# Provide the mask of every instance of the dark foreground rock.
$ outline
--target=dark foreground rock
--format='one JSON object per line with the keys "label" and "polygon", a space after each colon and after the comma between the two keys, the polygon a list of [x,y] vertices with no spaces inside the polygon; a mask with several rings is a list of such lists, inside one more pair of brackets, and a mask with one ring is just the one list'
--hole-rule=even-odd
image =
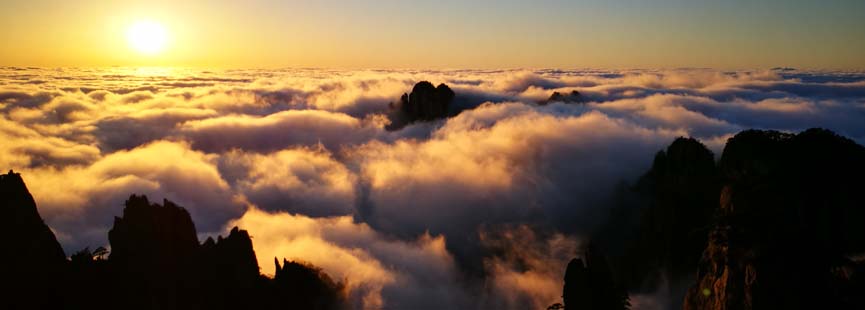
{"label": "dark foreground rock", "polygon": [[700,309],[865,309],[865,265],[862,254],[865,250],[865,197],[861,190],[865,185],[865,148],[828,130],[811,129],[798,134],[753,130],[743,131],[729,140],[717,165],[712,153],[696,140],[679,138],[657,155],[652,167],[635,185],[623,187],[616,195],[617,202],[607,224],[595,234],[595,239],[608,251],[613,276],[633,293],[652,294],[663,284],[680,303],[667,304],[671,308]]}
{"label": "dark foreground rock", "polygon": [[[32,307],[43,308],[51,308],[60,306],[58,301],[62,286],[62,279],[57,276],[63,272],[67,258],[54,234],[44,222],[39,214],[34,200],[19,173],[10,172],[0,176],[0,235],[0,245],[5,249],[0,256],[0,288],[0,309],[19,309]],[[34,292],[42,298],[30,298],[28,294]]]}
{"label": "dark foreground rock", "polygon": [[565,309],[590,309],[617,310],[626,309],[629,305],[628,296],[625,290],[616,283],[606,259],[600,251],[590,246],[583,258],[576,258],[570,261],[566,270],[562,295]]}
{"label": "dark foreground rock", "polygon": [[697,282],[689,291],[684,304],[686,309],[865,309],[865,288],[863,284],[862,262],[851,259],[865,250],[865,200],[861,191],[865,186],[865,149],[852,141],[825,130],[811,129],[796,135],[770,131],[745,131],[730,139],[721,158],[720,167],[725,182],[720,198],[720,209],[700,263]]}
{"label": "dark foreground rock", "polygon": [[114,309],[340,309],[345,307],[345,285],[332,280],[319,269],[307,264],[286,261],[273,278],[260,274],[251,238],[247,232],[236,227],[232,229],[227,237],[208,238],[203,244],[199,244],[195,227],[188,212],[167,199],[161,204],[151,203],[146,197],[133,195],[126,201],[122,217],[115,218],[109,237],[111,252],[101,247],[93,251],[85,249],[67,259],[54,235],[38,214],[35,203],[19,174],[0,175],[0,217],[3,221],[0,243],[16,251],[0,254],[0,309],[89,309],[103,307]]}
{"label": "dark foreground rock", "polygon": [[656,154],[651,168],[632,187],[620,189],[617,195],[617,202],[608,221],[596,235],[596,239],[610,254],[610,262],[618,281],[625,284],[632,293],[651,293],[657,291],[661,283],[691,283],[702,253],[705,247],[712,215],[718,207],[718,198],[720,191],[720,181],[713,153],[696,139],[679,137],[667,147]]}
{"label": "dark foreground rock", "polygon": [[[125,308],[188,309],[231,309],[244,308],[267,309],[271,308],[326,309],[338,309],[344,306],[344,291],[342,283],[336,283],[319,270],[309,265],[302,265],[312,276],[299,277],[298,273],[286,274],[279,272],[272,278],[261,275],[250,236],[247,232],[236,227],[232,229],[227,237],[208,238],[203,244],[199,245],[195,228],[188,212],[183,208],[165,199],[162,205],[150,203],[146,197],[133,195],[126,203],[123,217],[115,219],[115,223],[108,236],[113,250],[106,263],[107,269],[111,272],[118,304],[123,304]],[[308,287],[316,287],[317,295],[301,289]]]}

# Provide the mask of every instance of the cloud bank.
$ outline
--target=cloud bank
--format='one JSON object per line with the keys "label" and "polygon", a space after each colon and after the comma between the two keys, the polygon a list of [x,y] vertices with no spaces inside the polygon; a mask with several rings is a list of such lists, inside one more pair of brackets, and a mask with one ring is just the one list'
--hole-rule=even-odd
{"label": "cloud bank", "polygon": [[[579,254],[584,235],[604,221],[611,193],[619,183],[633,181],[650,166],[653,154],[679,136],[694,136],[719,154],[727,138],[745,128],[797,131],[821,126],[865,144],[865,73],[785,70],[723,72],[712,70],[407,70],[329,70],[307,69],[210,71],[180,70],[0,68],[0,167],[21,171],[48,224],[52,227],[68,253],[107,244],[105,232],[131,192],[172,200],[188,209],[203,236],[224,233],[235,224],[250,231],[264,273],[271,269],[273,256],[309,261],[337,279],[347,279],[355,308],[541,308],[559,301],[563,271],[568,260]],[[453,105],[462,113],[447,119],[409,125],[397,131],[385,131],[389,106],[421,80],[448,84],[456,93]],[[580,103],[551,102],[540,106],[553,92],[569,93],[579,91]]]}

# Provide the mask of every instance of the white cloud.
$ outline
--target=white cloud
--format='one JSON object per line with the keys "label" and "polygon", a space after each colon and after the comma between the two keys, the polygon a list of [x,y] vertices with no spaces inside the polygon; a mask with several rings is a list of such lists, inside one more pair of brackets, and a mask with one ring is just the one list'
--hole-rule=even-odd
{"label": "white cloud", "polygon": [[[862,144],[865,138],[865,74],[853,72],[670,70],[327,70],[305,69],[228,71],[108,69],[0,69],[0,168],[21,170],[44,216],[69,251],[102,244],[112,217],[121,213],[123,201],[132,193],[148,194],[152,200],[167,198],[189,209],[200,232],[214,233],[233,223],[251,231],[263,266],[267,271],[273,255],[304,259],[322,267],[333,276],[350,279],[358,306],[406,308],[461,308],[481,306],[538,307],[560,295],[557,279],[570,252],[532,256],[538,263],[526,270],[515,268],[513,256],[489,256],[480,232],[485,225],[543,225],[551,234],[513,241],[534,253],[570,248],[580,233],[602,221],[609,192],[618,182],[632,180],[648,168],[653,154],[681,135],[698,137],[718,155],[727,139],[741,129],[754,128],[794,131],[825,126]],[[388,105],[420,80],[448,84],[457,92],[454,107],[470,109],[451,119],[410,125],[394,133],[383,130]],[[583,103],[536,105],[555,91],[568,93],[574,89],[582,93]],[[38,82],[26,83],[21,76],[38,76]]]}

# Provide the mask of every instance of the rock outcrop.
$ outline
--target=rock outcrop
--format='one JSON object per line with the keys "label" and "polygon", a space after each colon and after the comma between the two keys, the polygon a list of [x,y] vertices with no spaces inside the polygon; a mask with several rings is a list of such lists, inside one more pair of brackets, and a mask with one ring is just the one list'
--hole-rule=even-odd
{"label": "rock outcrop", "polygon": [[5,309],[44,308],[52,308],[56,306],[61,288],[61,278],[57,276],[62,274],[67,259],[64,252],[51,230],[44,222],[37,210],[35,201],[29,192],[21,176],[9,170],[8,174],[0,175],[0,244],[5,250],[0,256],[0,308]]}
{"label": "rock outcrop", "polygon": [[427,81],[423,81],[416,84],[409,95],[404,94],[401,98],[401,108],[411,120],[428,121],[443,118],[447,116],[449,107],[456,94],[445,84],[440,84],[436,87]]}
{"label": "rock outcrop", "polygon": [[29,192],[20,174],[10,171],[5,175],[0,175],[0,213],[4,223],[0,227],[0,234],[3,238],[3,246],[13,251],[14,255],[2,255],[3,262],[2,266],[10,266],[6,263],[24,267],[37,266],[44,269],[48,265],[59,265],[63,263],[66,257],[59,243],[50,229],[45,223],[38,212],[34,198]]}
{"label": "rock outcrop", "polygon": [[865,251],[865,201],[861,192],[865,185],[865,148],[827,130],[811,129],[796,135],[770,131],[745,131],[730,139],[725,148],[720,164],[724,185],[720,198],[720,208],[699,266],[697,284],[690,289],[684,303],[684,309],[863,309],[865,288],[862,284],[862,263],[851,260],[851,256]]}
{"label": "rock outcrop", "polygon": [[564,94],[557,92],[553,92],[549,98],[544,100],[537,103],[541,105],[545,105],[553,102],[574,103],[578,103],[582,102],[582,98],[580,92],[576,90],[572,90],[570,93]]}
{"label": "rock outcrop", "polygon": [[276,258],[274,258],[275,270],[276,270],[272,285],[276,290],[280,292],[279,297],[282,300],[287,300],[293,302],[286,303],[299,309],[339,309],[345,307],[343,295],[345,288],[344,284],[335,282],[321,270],[309,264],[299,262],[283,260],[282,267]]}
{"label": "rock outcrop", "polygon": [[717,208],[720,183],[713,153],[696,139],[679,137],[664,150],[658,152],[649,171],[641,177],[635,185],[620,190],[617,199],[621,200],[613,209],[611,216],[606,225],[596,235],[601,244],[612,253],[610,261],[618,280],[635,292],[655,292],[659,283],[689,283],[692,279],[705,246],[712,215]]}
{"label": "rock outcrop", "polygon": [[218,236],[216,241],[209,237],[202,245],[201,259],[210,261],[208,273],[213,274],[221,274],[220,278],[226,282],[241,284],[244,286],[252,286],[259,277],[259,268],[251,239],[247,231],[234,227],[226,238]]}
{"label": "rock outcrop", "polygon": [[[596,240],[612,252],[610,258],[613,274],[633,292],[650,293],[661,282],[676,286],[683,283],[696,283],[681,300],[685,309],[754,309],[865,308],[864,264],[861,255],[865,250],[865,199],[860,190],[865,184],[865,148],[828,130],[811,129],[798,134],[754,130],[744,131],[729,140],[718,164],[714,164],[712,153],[696,140],[680,138],[657,155],[651,169],[635,185],[620,189],[608,224],[596,234]],[[678,290],[669,292],[676,298]]]}
{"label": "rock outcrop", "polygon": [[713,153],[697,140],[692,138],[678,138],[664,151],[659,152],[654,159],[652,167],[637,185],[637,190],[648,196],[649,206],[642,212],[639,227],[639,233],[629,248],[629,265],[636,267],[634,283],[649,281],[657,282],[662,275],[651,275],[652,270],[662,270],[668,273],[667,277],[678,278],[684,275],[690,275],[696,268],[702,251],[705,247],[708,232],[706,228],[718,204],[717,198],[720,192],[720,186]]}
{"label": "rock outcrop", "polygon": [[133,195],[127,202],[122,217],[116,218],[114,226],[108,234],[113,251],[108,260],[108,267],[113,275],[114,288],[104,288],[115,291],[115,296],[121,296],[115,302],[125,308],[196,309],[279,308],[316,309],[335,309],[342,305],[344,299],[341,284],[332,281],[319,270],[307,265],[293,266],[292,272],[278,271],[273,279],[261,275],[251,239],[247,231],[234,227],[227,237],[209,238],[199,246],[196,230],[189,214],[185,209],[167,200],[161,205],[150,203],[146,197]]}
{"label": "rock outcrop", "polygon": [[126,202],[122,217],[116,217],[109,235],[111,252],[101,247],[93,251],[85,249],[74,254],[68,260],[52,232],[39,216],[35,203],[19,174],[0,175],[0,218],[5,222],[0,227],[0,242],[12,250],[0,258],[0,309],[85,309],[101,303],[110,308],[125,309],[339,309],[345,306],[344,284],[332,280],[319,269],[307,264],[288,262],[271,278],[260,274],[251,238],[247,232],[234,227],[227,237],[209,238],[200,245],[194,223],[185,209],[167,200],[160,204],[151,203],[145,196],[132,195]]}
{"label": "rock outcrop", "polygon": [[189,259],[193,258],[199,246],[196,229],[188,212],[170,201],[164,200],[163,205],[151,204],[146,196],[133,195],[126,201],[122,217],[115,217],[113,227],[108,234],[112,251],[109,258],[116,263],[126,263],[139,266],[143,264],[163,265],[178,258]]}
{"label": "rock outcrop", "polygon": [[455,97],[455,93],[445,84],[440,84],[436,87],[431,83],[427,81],[423,81],[415,84],[410,94],[403,94],[397,105],[391,105],[391,123],[385,128],[388,130],[397,130],[411,123],[421,121],[431,121],[449,117],[449,109]]}
{"label": "rock outcrop", "polygon": [[196,258],[198,257],[199,245],[195,228],[190,216],[186,210],[167,200],[162,205],[150,203],[146,196],[132,195],[126,202],[122,217],[115,217],[113,226],[108,235],[112,251],[108,260],[116,283],[120,284],[117,293],[128,303],[127,307],[135,307],[139,305],[150,305],[160,309],[178,306],[187,308],[197,304],[196,288],[199,284]]}
{"label": "rock outcrop", "polygon": [[570,261],[567,267],[564,279],[563,295],[564,309],[582,309],[599,310],[625,309],[629,306],[627,292],[616,284],[606,259],[598,250],[590,246],[583,257],[585,260],[576,257]]}
{"label": "rock outcrop", "polygon": [[[250,236],[247,231],[234,227],[227,237],[218,236],[216,240],[210,237],[202,244],[200,255],[197,261],[202,284],[208,294],[202,303],[205,309],[229,308],[234,309],[247,307],[252,304],[269,304],[262,301],[263,295],[260,290],[269,279],[261,276]],[[257,301],[249,301],[254,297]]]}

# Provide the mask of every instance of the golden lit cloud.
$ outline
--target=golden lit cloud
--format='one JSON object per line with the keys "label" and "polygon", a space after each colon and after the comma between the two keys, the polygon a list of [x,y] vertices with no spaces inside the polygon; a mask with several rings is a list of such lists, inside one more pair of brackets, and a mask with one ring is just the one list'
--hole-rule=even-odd
{"label": "golden lit cloud", "polygon": [[[451,307],[457,305],[458,288],[452,286],[458,281],[453,260],[445,247],[445,237],[425,235],[412,242],[391,240],[364,224],[354,222],[350,216],[314,219],[305,216],[282,213],[271,214],[252,208],[240,218],[229,223],[227,227],[237,226],[246,228],[252,237],[259,263],[265,273],[273,273],[273,258],[298,259],[312,263],[336,278],[348,280],[351,298],[364,309],[397,308],[428,308],[436,306]],[[401,295],[417,292],[433,287],[442,290],[434,294],[445,294],[443,299],[429,300],[422,303],[418,300],[402,300]]]}
{"label": "golden lit cloud", "polygon": [[[43,214],[68,252],[105,244],[105,232],[130,193],[148,194],[153,202],[166,197],[189,209],[202,236],[218,233],[234,223],[252,232],[263,270],[271,270],[273,256],[304,259],[322,267],[335,279],[349,279],[355,307],[432,308],[527,308],[552,303],[560,294],[561,269],[582,232],[589,231],[608,210],[610,193],[620,182],[631,182],[650,166],[652,155],[678,136],[695,136],[718,154],[728,138],[743,128],[756,127],[793,131],[816,126],[830,128],[861,143],[865,140],[863,75],[849,72],[669,70],[331,70],[309,69],[262,70],[134,69],[125,68],[81,69],[0,68],[0,142],[0,164],[22,173]],[[388,106],[420,80],[448,83],[456,93],[451,118],[407,125],[399,131],[384,130],[391,113]],[[492,232],[503,229],[515,235],[529,235],[518,224],[530,226],[534,239],[507,241],[533,250],[518,258],[511,250],[490,251]],[[566,93],[580,91],[579,102],[538,104],[555,92]]]}

